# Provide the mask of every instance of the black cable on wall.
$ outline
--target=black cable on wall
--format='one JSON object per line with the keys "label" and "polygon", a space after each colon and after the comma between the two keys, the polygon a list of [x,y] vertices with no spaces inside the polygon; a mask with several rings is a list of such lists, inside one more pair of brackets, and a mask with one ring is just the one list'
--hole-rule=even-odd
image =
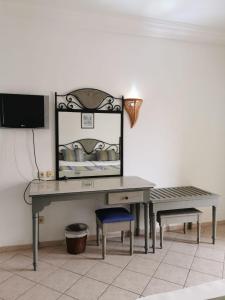
{"label": "black cable on wall", "polygon": [[37,171],[37,177],[39,178],[31,180],[27,185],[24,191],[23,196],[24,200],[26,204],[31,205],[32,203],[27,200],[26,197],[26,193],[28,189],[32,182],[37,181],[43,181],[40,178],[40,172],[39,167],[37,161],[36,153],[35,136],[34,129],[32,129],[32,134],[33,150],[35,164]]}

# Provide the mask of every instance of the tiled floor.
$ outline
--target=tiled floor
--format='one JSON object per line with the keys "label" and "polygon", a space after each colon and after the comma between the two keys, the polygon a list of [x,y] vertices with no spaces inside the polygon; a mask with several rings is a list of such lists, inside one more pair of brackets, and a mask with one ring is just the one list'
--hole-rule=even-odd
{"label": "tiled floor", "polygon": [[32,271],[32,254],[30,250],[16,252],[0,253],[0,300],[56,300],[70,300],[75,299],[86,300],[130,300],[156,293],[170,291],[219,279],[225,278],[224,260],[225,248],[225,225],[219,225],[216,245],[210,244],[210,228],[204,228],[200,245],[193,243],[196,237],[195,230],[190,231],[185,235],[178,232],[171,232],[165,233],[164,249],[157,249],[156,253],[143,254],[144,246],[144,240],[142,236],[135,239],[135,253],[131,258],[129,254],[129,238],[123,246],[118,239],[109,240],[107,246],[108,254],[105,262],[101,258],[101,248],[96,246],[94,242],[89,242],[85,254],[73,256],[66,253],[65,246],[50,248],[44,248],[39,251],[39,267],[37,272]]}

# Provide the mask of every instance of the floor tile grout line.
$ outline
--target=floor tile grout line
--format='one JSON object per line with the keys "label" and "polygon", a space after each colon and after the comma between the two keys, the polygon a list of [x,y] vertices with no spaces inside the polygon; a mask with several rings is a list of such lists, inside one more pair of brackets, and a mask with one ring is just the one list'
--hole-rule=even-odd
{"label": "floor tile grout line", "polygon": [[[40,281],[38,284],[42,286],[57,292],[63,294],[69,289],[77,282],[81,279],[80,278],[78,279],[68,288],[64,291],[63,292],[55,289],[46,285]],[[47,279],[46,277],[45,279]]]}
{"label": "floor tile grout line", "polygon": [[[16,276],[28,281],[34,283],[35,285],[39,283],[39,282],[32,280],[28,278],[24,277],[19,274],[15,273],[13,273],[13,277],[14,276]],[[6,281],[12,277],[12,276],[10,277],[6,280]]]}
{"label": "floor tile grout line", "polygon": [[192,269],[189,270],[192,271],[203,274],[204,275],[208,275],[213,277],[217,277],[219,279],[223,278],[221,277],[223,276],[220,276],[210,273],[203,272],[198,270]]}
{"label": "floor tile grout line", "polygon": [[[9,277],[9,278],[4,281],[6,281],[12,277],[13,276],[17,276],[25,280],[27,280],[35,284],[18,297],[20,297],[25,294],[31,289],[38,285],[44,286],[46,288],[50,289],[59,293],[63,293],[61,292],[60,292],[52,288],[50,288],[41,283],[41,279],[40,281],[35,281],[19,274],[16,272],[9,272],[13,275]],[[45,279],[46,279],[50,276],[55,272],[60,269],[62,268],[56,267],[56,270],[54,270],[49,274],[47,275]],[[77,275],[83,276],[77,273],[71,272],[73,273]],[[53,266],[53,265],[47,263],[48,265]],[[64,270],[66,269],[61,269]],[[15,298],[18,299],[20,298]],[[35,272],[34,270],[33,272]]]}
{"label": "floor tile grout line", "polygon": [[[1,280],[0,286],[9,279],[13,276],[15,275],[15,274],[8,271],[11,275],[11,276],[7,278],[2,281]],[[4,269],[4,271],[5,271],[5,270]],[[1,297],[0,299],[1,300]]]}
{"label": "floor tile grout line", "polygon": [[171,281],[160,278],[161,277],[154,276],[153,278],[166,281],[170,283],[175,284],[182,286],[182,284]]}
{"label": "floor tile grout line", "polygon": [[[223,261],[212,259],[208,259],[210,258],[203,257],[196,255],[198,251],[201,246],[202,245],[199,243],[197,251],[195,253],[195,257],[202,258],[204,259],[213,261],[218,262],[224,262],[224,258],[225,252],[224,250],[208,247],[210,248],[203,246],[201,247],[203,247],[207,248],[211,250],[215,250],[219,251],[218,250],[222,252],[223,252]],[[210,245],[215,245],[211,243]]]}
{"label": "floor tile grout line", "polygon": [[[187,282],[188,277],[191,271],[191,268],[194,262],[194,260],[196,256],[194,256],[188,272],[186,279],[183,285],[183,288],[185,288],[186,282]],[[195,253],[195,255],[197,253],[197,249]],[[199,247],[199,246],[198,246]],[[198,249],[198,248],[197,248]]]}
{"label": "floor tile grout line", "polygon": [[103,291],[97,298],[98,299],[100,299],[107,291],[111,286],[111,284],[108,284],[108,285]]}
{"label": "floor tile grout line", "polygon": [[[99,261],[101,262],[96,262],[96,264],[89,269],[85,274],[82,274],[76,273],[70,270],[69,271],[73,273],[81,276],[82,277],[78,279],[73,285],[69,288],[65,291],[64,292],[63,294],[67,295],[69,294],[66,294],[67,291],[72,288],[72,287],[73,286],[79,281],[83,278],[86,278],[97,281],[101,283],[109,285],[107,287],[100,296],[104,294],[104,292],[108,289],[111,284],[109,284],[100,280],[94,279],[90,277],[87,276],[89,271],[91,271],[91,269],[95,267],[98,263],[105,263],[101,261],[103,260]],[[128,265],[130,261],[125,265],[125,267],[124,268]],[[122,270],[118,275],[119,277],[119,275],[124,269],[122,269]],[[132,260],[132,259],[133,258],[129,259]],[[116,267],[120,268],[117,266],[116,266]],[[88,257],[83,257],[86,258]],[[114,266],[116,265],[111,265]],[[63,269],[66,270],[68,269]]]}
{"label": "floor tile grout line", "polygon": [[101,297],[102,297],[107,290],[112,286],[113,281],[115,281],[116,278],[119,277],[119,276],[130,262],[132,259],[133,258],[131,258],[128,263],[124,266],[124,269],[123,267],[120,273],[119,273],[108,286],[101,294],[98,298],[99,300],[100,298]]}
{"label": "floor tile grout line", "polygon": [[[198,270],[191,269],[194,262],[194,259],[193,262],[191,266],[190,270],[201,273],[201,274],[205,274],[210,275],[216,277],[218,277],[219,279],[220,276],[210,273],[203,272]],[[197,257],[195,253],[195,258],[199,258],[198,255]],[[216,262],[215,261],[207,259],[212,262]],[[198,248],[200,247],[199,245]],[[204,259],[203,257],[202,259]],[[206,258],[205,260],[207,260]],[[197,251],[196,252],[197,254]]]}
{"label": "floor tile grout line", "polygon": [[[200,257],[199,257],[196,255],[198,250],[201,245],[199,243],[198,247],[197,252],[196,250],[195,257],[193,258],[201,259],[205,260],[203,259],[216,263],[214,262],[221,263],[223,262],[220,262],[213,260],[208,259]],[[198,272],[202,274],[207,274],[212,276],[221,278],[222,277],[211,273],[201,272],[203,271],[196,270],[189,268],[192,270]],[[191,268],[193,264],[194,263],[192,263]],[[222,272],[222,276],[223,278],[223,274]]]}
{"label": "floor tile grout line", "polygon": [[[189,256],[193,258],[192,261],[191,265],[192,265],[195,255],[196,254],[192,255],[189,255],[184,253],[180,253],[172,250],[171,250],[167,251],[167,253],[168,255],[168,252],[172,252],[178,254],[185,255]],[[164,260],[166,256],[165,256],[162,262],[163,263],[178,267],[186,269],[190,269],[188,267],[180,266],[167,262],[164,261]],[[197,248],[196,247],[195,254],[197,252]]]}
{"label": "floor tile grout line", "polygon": [[140,293],[136,292],[123,288],[120,287],[112,284],[109,286],[117,288],[123,291],[129,292],[139,296],[142,295]]}
{"label": "floor tile grout line", "polygon": [[60,296],[56,298],[56,300],[60,299],[63,295],[62,293],[61,295],[58,295]]}
{"label": "floor tile grout line", "polygon": [[[68,296],[67,294],[63,293],[62,293],[60,297],[65,296],[70,297],[75,300],[79,300],[79,299],[72,296]],[[59,297],[58,299],[60,299]]]}
{"label": "floor tile grout line", "polygon": [[[63,294],[67,295],[67,296],[69,295],[65,293],[67,292],[76,284],[84,278],[88,278],[84,275],[79,274],[80,275],[80,277],[74,284],[73,283],[71,287],[66,289]],[[104,283],[98,280],[94,280],[102,283]],[[76,273],[74,274],[78,274],[78,273]]]}
{"label": "floor tile grout line", "polygon": [[[160,266],[162,263],[165,264],[176,267],[181,269],[188,270],[190,269],[186,268],[174,265],[163,262],[161,262]],[[183,285],[181,284],[174,282],[168,280],[168,282],[180,285]],[[162,281],[162,279],[156,276],[155,277],[156,271],[153,276],[154,277],[158,279],[161,279]]]}
{"label": "floor tile grout line", "polygon": [[[225,266],[224,267],[225,261],[223,264],[222,276],[222,280],[224,278],[224,274]],[[225,252],[224,254],[224,259],[225,257]]]}
{"label": "floor tile grout line", "polygon": [[107,289],[109,289],[110,286],[113,286],[113,282],[115,282],[115,281],[125,269],[129,264],[133,258],[131,255],[131,258],[127,264],[123,267],[121,271],[113,280],[109,285],[109,286],[98,298],[99,300],[102,295],[103,297],[103,295]]}
{"label": "floor tile grout line", "polygon": [[[161,260],[158,266],[155,271],[152,275],[151,278],[148,283],[143,290],[141,295],[143,295],[143,294],[145,291],[147,287],[151,281],[154,277],[154,276],[156,273],[158,269],[162,263],[162,260]],[[169,250],[172,246],[172,243],[171,245],[166,251],[165,255],[163,259],[164,259],[167,254]]]}
{"label": "floor tile grout line", "polygon": [[21,297],[31,290],[33,288],[38,285],[37,283],[35,284],[31,287],[29,288],[17,297],[16,298],[15,300],[17,300],[18,299],[19,300],[20,296]]}
{"label": "floor tile grout line", "polygon": [[[156,277],[153,276],[150,281],[149,283],[150,283],[152,279],[156,279],[164,282],[176,285],[182,287],[182,285],[177,283],[172,282],[167,280]],[[144,297],[143,293],[144,295],[144,292],[146,290],[147,286],[146,287],[144,291],[142,292],[142,297],[143,295]],[[155,295],[158,293],[154,294]]]}
{"label": "floor tile grout line", "polygon": [[184,252],[173,250],[175,249],[170,249],[170,252],[179,253],[177,254],[182,254],[190,256],[195,256],[195,254],[197,250],[198,249],[196,249],[194,254],[189,254]]}
{"label": "floor tile grout line", "polygon": [[[18,255],[18,253],[14,253],[14,255],[13,255],[9,258],[5,260],[5,261],[0,263],[0,264],[4,263],[3,264],[13,258],[17,255]],[[6,253],[8,252],[4,252],[2,253]]]}
{"label": "floor tile grout line", "polygon": [[[113,286],[113,282],[115,282],[115,281],[125,269],[129,264],[133,258],[131,255],[131,258],[127,264],[123,267],[121,271],[113,280],[110,284],[109,286]],[[101,296],[104,294],[103,292]],[[99,296],[98,300],[100,298]]]}
{"label": "floor tile grout line", "polygon": [[[19,276],[19,277],[32,282],[36,284],[40,284],[40,281],[36,281],[32,279],[26,277],[16,272],[14,272],[13,275]],[[45,278],[46,280],[48,277],[49,276],[55,272],[56,271],[51,271],[51,273],[45,276],[47,277]],[[32,269],[32,272],[36,272],[38,271],[33,271]]]}
{"label": "floor tile grout line", "polygon": [[195,255],[194,257],[196,258],[203,259],[204,259],[208,261],[220,263],[223,263],[225,261],[214,260],[216,259],[210,259],[208,258]]}

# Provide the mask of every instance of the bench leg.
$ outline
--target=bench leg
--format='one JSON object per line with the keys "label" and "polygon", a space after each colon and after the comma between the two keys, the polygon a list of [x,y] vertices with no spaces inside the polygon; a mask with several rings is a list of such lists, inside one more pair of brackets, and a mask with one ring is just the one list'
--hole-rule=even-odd
{"label": "bench leg", "polygon": [[216,206],[212,206],[212,243],[215,244],[216,236]]}
{"label": "bench leg", "polygon": [[163,246],[163,227],[164,226],[160,225],[160,247],[162,250]]}
{"label": "bench leg", "polygon": [[186,223],[184,223],[183,226],[183,233],[186,234]]}
{"label": "bench leg", "polygon": [[136,230],[135,235],[138,236],[140,235],[140,203],[136,203],[135,208],[136,206]]}
{"label": "bench leg", "polygon": [[99,225],[97,221],[96,223],[96,242],[98,247],[100,243],[99,230]]}
{"label": "bench leg", "polygon": [[133,255],[133,251],[134,237],[134,222],[130,222],[130,255],[132,256]]}
{"label": "bench leg", "polygon": [[153,253],[155,253],[156,243],[156,214],[154,213],[151,214],[152,228],[152,243]]}
{"label": "bench leg", "polygon": [[151,216],[150,214],[149,223],[149,238],[152,238],[152,225]]}
{"label": "bench leg", "polygon": [[144,219],[145,235],[145,254],[147,254],[149,250],[149,203],[145,202],[147,203],[144,203]]}
{"label": "bench leg", "polygon": [[102,232],[102,258],[105,259],[106,253],[106,234],[105,236]]}
{"label": "bench leg", "polygon": [[200,240],[200,223],[199,216],[198,214],[197,221],[197,244],[199,244]]}
{"label": "bench leg", "polygon": [[125,233],[124,231],[121,231],[121,241],[124,245],[124,241]]}

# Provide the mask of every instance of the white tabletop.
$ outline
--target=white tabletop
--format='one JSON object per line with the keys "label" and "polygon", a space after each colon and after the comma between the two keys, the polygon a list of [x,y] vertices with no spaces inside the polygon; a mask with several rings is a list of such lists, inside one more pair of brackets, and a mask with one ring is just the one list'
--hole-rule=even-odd
{"label": "white tabletop", "polygon": [[215,281],[207,283],[206,283],[188,288],[186,288],[170,292],[158,294],[153,295],[141,298],[137,298],[140,300],[207,300],[212,299],[223,296],[225,297],[225,280],[217,280],[219,281]]}
{"label": "white tabletop", "polygon": [[139,177],[129,176],[124,176],[120,177],[111,177],[99,178],[77,179],[63,180],[55,181],[57,180],[49,181],[32,182],[30,188],[30,197],[36,196],[40,196],[57,194],[80,193],[110,191],[119,191],[126,190],[145,189],[152,188],[156,185],[152,183]]}

